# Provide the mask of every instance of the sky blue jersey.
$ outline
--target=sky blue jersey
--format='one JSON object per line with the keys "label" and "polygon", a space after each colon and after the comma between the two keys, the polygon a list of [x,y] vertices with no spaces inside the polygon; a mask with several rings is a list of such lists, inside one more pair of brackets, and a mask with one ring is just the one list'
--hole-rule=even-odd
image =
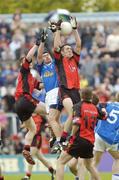
{"label": "sky blue jersey", "polygon": [[37,69],[41,77],[44,84],[44,86],[46,93],[51,90],[57,87],[59,87],[58,76],[56,70],[55,61],[53,60],[50,64],[46,64],[42,63],[41,65],[37,64]]}
{"label": "sky blue jersey", "polygon": [[95,130],[97,134],[98,133],[100,137],[106,141],[106,142],[110,144],[114,144],[119,143],[119,102],[114,102],[112,103],[107,103],[106,106],[106,110],[108,114],[107,118],[104,122],[104,120],[99,120],[97,126]]}

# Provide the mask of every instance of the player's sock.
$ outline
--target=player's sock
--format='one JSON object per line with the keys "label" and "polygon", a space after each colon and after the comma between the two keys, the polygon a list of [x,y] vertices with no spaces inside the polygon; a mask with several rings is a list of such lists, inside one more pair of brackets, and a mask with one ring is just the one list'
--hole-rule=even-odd
{"label": "player's sock", "polygon": [[112,176],[112,180],[119,180],[119,174],[113,174]]}
{"label": "player's sock", "polygon": [[56,140],[56,137],[51,137],[53,138],[50,138],[49,142],[50,148],[52,148]]}
{"label": "player's sock", "polygon": [[31,174],[27,172],[26,175],[27,176],[30,178],[31,176]]}
{"label": "player's sock", "polygon": [[2,176],[1,175],[0,180],[4,180],[4,177]]}
{"label": "player's sock", "polygon": [[77,176],[75,176],[75,180],[79,180],[79,177]]}
{"label": "player's sock", "polygon": [[55,173],[55,170],[51,167],[48,168],[48,169],[51,174]]}
{"label": "player's sock", "polygon": [[30,151],[30,145],[24,145],[24,150],[31,152]]}
{"label": "player's sock", "polygon": [[60,139],[60,143],[65,142],[67,138],[68,134],[66,131],[63,131],[62,135]]}

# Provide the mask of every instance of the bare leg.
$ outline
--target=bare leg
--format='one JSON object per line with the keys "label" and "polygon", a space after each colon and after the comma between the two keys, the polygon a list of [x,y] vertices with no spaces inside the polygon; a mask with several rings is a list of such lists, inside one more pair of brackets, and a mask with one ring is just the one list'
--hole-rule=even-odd
{"label": "bare leg", "polygon": [[36,126],[34,120],[32,118],[32,117],[26,121],[25,120],[23,124],[24,126],[24,127],[28,129],[28,131],[26,135],[25,136],[25,145],[31,145],[33,138],[36,132]]}
{"label": "bare leg", "polygon": [[91,179],[98,180],[100,180],[99,174],[98,174],[97,170],[93,164],[93,158],[89,158],[91,159],[84,159],[84,163],[86,167],[90,173],[91,175]]}
{"label": "bare leg", "polygon": [[103,155],[103,152],[99,151],[94,151],[94,154],[93,163],[96,168],[99,163],[100,163],[102,155]]}
{"label": "bare leg", "polygon": [[33,138],[36,133],[36,126],[34,120],[33,121],[32,116],[30,119],[24,122],[24,128],[25,126],[28,130],[28,131],[25,137],[25,144],[24,149],[22,153],[23,153],[23,155],[28,163],[32,165],[36,164],[35,163],[35,162],[32,157],[30,153],[30,148]]}
{"label": "bare leg", "polygon": [[34,112],[35,113],[42,115],[46,115],[47,114],[45,104],[41,102],[37,105],[37,106]]}
{"label": "bare leg", "polygon": [[49,169],[51,166],[52,168],[52,166],[51,162],[46,159],[41,152],[37,151],[37,153],[36,157]]}
{"label": "bare leg", "polygon": [[77,176],[77,168],[78,160],[76,158],[72,158],[68,163],[68,166],[71,172],[76,176]]}
{"label": "bare leg", "polygon": [[72,159],[72,155],[71,157],[67,152],[63,151],[62,152],[58,160],[57,161],[56,174],[56,180],[64,180],[64,167],[67,162]]}
{"label": "bare leg", "polygon": [[50,109],[48,117],[48,120],[49,124],[53,131],[57,139],[58,137],[60,140],[61,134],[61,129],[62,131],[59,121],[60,113],[61,112],[55,109]]}
{"label": "bare leg", "polygon": [[69,98],[67,98],[63,100],[63,105],[68,115],[68,117],[64,125],[64,130],[65,132],[69,132],[70,128],[71,130],[72,122],[72,110],[73,104],[71,99]]}
{"label": "bare leg", "polygon": [[112,172],[113,176],[112,174],[112,180],[119,180],[119,151],[109,151],[109,152],[114,159],[112,167]]}
{"label": "bare leg", "polygon": [[86,169],[84,164],[84,160],[80,158],[78,158],[78,176],[80,180],[85,180]]}
{"label": "bare leg", "polygon": [[[35,157],[37,153],[37,148],[35,147],[31,147],[31,153],[32,157]],[[33,165],[32,165],[28,163],[28,166],[27,173],[31,175],[32,173]]]}

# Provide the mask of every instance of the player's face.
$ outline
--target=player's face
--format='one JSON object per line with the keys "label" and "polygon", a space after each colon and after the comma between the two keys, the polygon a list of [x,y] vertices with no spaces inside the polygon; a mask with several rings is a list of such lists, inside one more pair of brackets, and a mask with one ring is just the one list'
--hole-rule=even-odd
{"label": "player's face", "polygon": [[51,63],[52,59],[49,53],[44,53],[42,57],[43,57],[43,60],[45,64],[47,64]]}
{"label": "player's face", "polygon": [[73,52],[71,46],[66,45],[65,47],[64,45],[62,52],[61,50],[62,55],[68,58],[71,58],[73,56]]}

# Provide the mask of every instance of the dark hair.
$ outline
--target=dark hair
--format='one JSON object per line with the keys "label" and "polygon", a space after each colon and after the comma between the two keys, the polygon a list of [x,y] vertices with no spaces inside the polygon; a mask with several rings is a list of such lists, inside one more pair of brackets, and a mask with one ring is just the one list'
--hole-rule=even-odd
{"label": "dark hair", "polygon": [[49,53],[47,48],[44,48],[43,54],[48,53]]}
{"label": "dark hair", "polygon": [[83,100],[86,101],[90,101],[91,103],[92,99],[92,89],[90,88],[85,88],[84,90],[83,88],[81,95]]}
{"label": "dark hair", "polygon": [[70,44],[62,44],[64,45],[60,46],[60,51],[66,46],[70,46]]}
{"label": "dark hair", "polygon": [[14,108],[15,100],[14,96],[10,95],[6,95],[2,97],[2,101],[3,99],[6,103],[5,108],[5,112],[14,112]]}
{"label": "dark hair", "polygon": [[96,105],[99,103],[99,97],[95,94],[93,92],[92,98],[92,102],[95,106]]}
{"label": "dark hair", "polygon": [[22,62],[25,57],[26,56],[22,56],[21,58],[20,56],[19,62],[22,63]]}

